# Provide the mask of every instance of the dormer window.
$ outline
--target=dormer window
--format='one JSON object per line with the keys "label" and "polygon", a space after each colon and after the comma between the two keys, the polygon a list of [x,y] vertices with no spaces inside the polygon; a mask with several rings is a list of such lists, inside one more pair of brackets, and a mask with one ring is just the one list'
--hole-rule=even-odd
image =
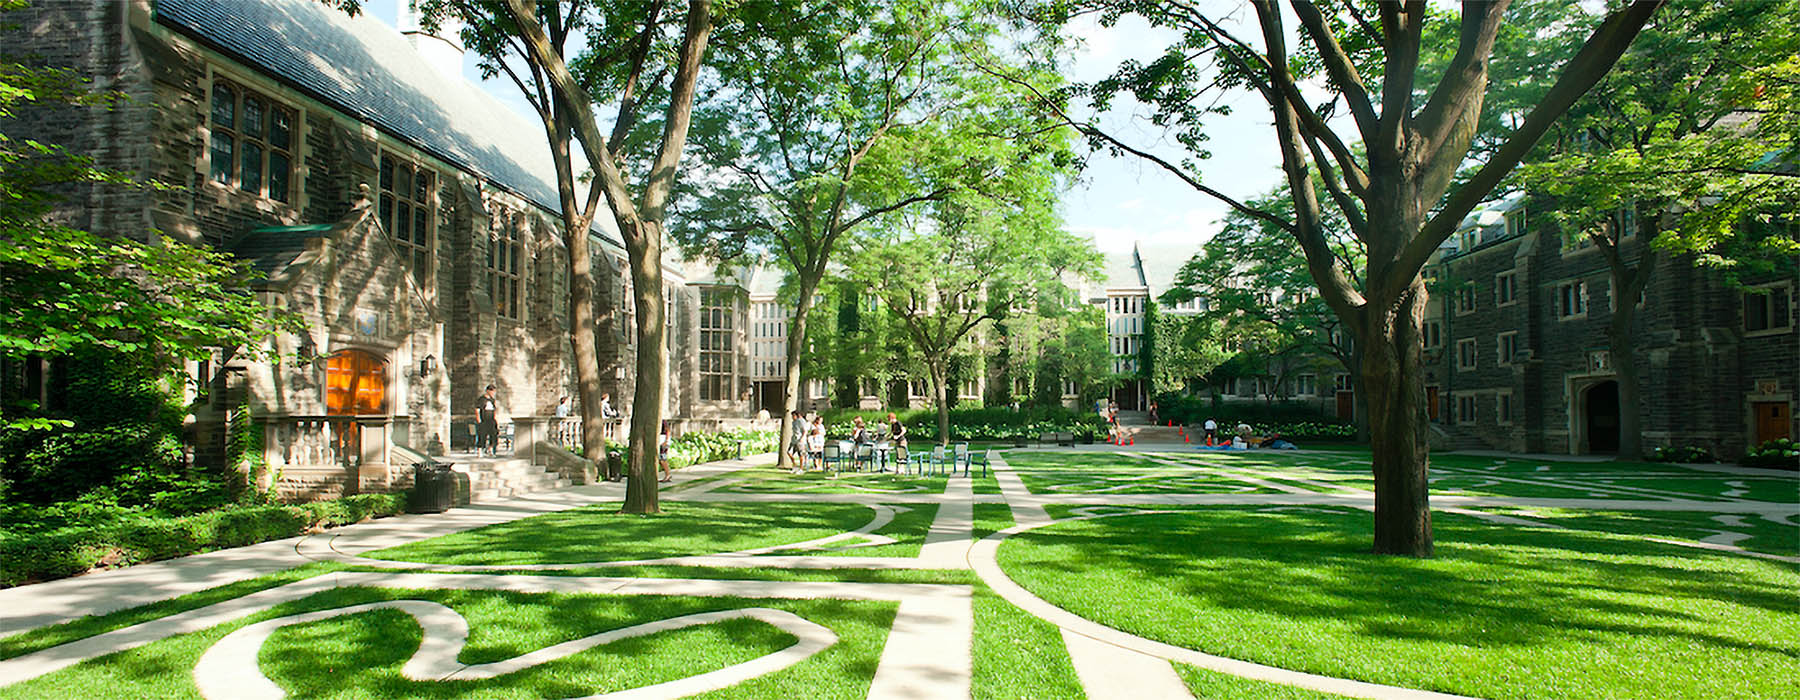
{"label": "dormer window", "polygon": [[1505,214],[1504,218],[1505,228],[1505,236],[1510,237],[1521,235],[1525,232],[1526,218],[1526,211],[1521,207]]}

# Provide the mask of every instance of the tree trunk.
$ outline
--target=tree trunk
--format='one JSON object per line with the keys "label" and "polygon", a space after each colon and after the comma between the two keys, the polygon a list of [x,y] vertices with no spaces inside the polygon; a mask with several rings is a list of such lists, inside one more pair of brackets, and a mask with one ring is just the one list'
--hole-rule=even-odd
{"label": "tree trunk", "polygon": [[582,437],[583,456],[600,467],[599,472],[603,472],[605,459],[604,419],[600,412],[602,377],[599,362],[597,331],[598,317],[595,300],[595,287],[587,232],[564,232],[569,254],[571,344],[576,376],[577,393],[583,430]]}
{"label": "tree trunk", "polygon": [[630,253],[629,265],[633,283],[633,296],[638,324],[636,331],[637,348],[636,371],[629,435],[628,481],[622,513],[651,514],[660,512],[657,481],[658,441],[667,392],[667,363],[661,257],[662,230],[659,222],[637,221],[640,230],[624,237]]}
{"label": "tree trunk", "polygon": [[784,402],[780,425],[778,467],[784,469],[791,469],[794,465],[787,449],[793,430],[793,413],[799,410],[801,379],[800,355],[805,345],[807,318],[813,303],[813,297],[822,276],[802,273],[800,281],[799,297],[796,303],[794,317],[790,320],[784,365]]}
{"label": "tree trunk", "polygon": [[1375,483],[1374,553],[1432,557],[1433,545],[1428,486],[1428,430],[1423,401],[1423,356],[1420,329],[1424,307],[1424,286],[1416,279],[1399,300],[1379,305],[1370,299],[1368,325],[1362,336],[1362,372],[1368,399],[1373,474]]}
{"label": "tree trunk", "polygon": [[1630,284],[1631,278],[1639,278],[1648,274],[1648,270],[1628,270],[1614,267],[1611,278],[1614,294],[1614,308],[1608,331],[1608,344],[1611,363],[1618,383],[1619,415],[1618,459],[1637,460],[1642,458],[1642,439],[1640,393],[1640,379],[1631,336],[1636,313],[1637,292],[1642,289],[1642,284]]}
{"label": "tree trunk", "polygon": [[947,365],[941,361],[928,361],[928,370],[932,376],[937,414],[938,442],[940,446],[949,446],[950,437],[949,408],[947,386]]}

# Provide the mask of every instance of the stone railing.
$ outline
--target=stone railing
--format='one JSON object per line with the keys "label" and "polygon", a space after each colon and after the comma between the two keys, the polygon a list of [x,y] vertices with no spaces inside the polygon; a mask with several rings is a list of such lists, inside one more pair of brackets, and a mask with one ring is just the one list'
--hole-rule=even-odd
{"label": "stone railing", "polygon": [[272,416],[260,418],[264,431],[264,455],[272,475],[279,475],[284,484],[270,484],[283,492],[291,491],[302,492],[301,497],[310,497],[385,491],[393,487],[389,452],[395,435],[404,433],[404,425],[387,416]]}
{"label": "stone railing", "polygon": [[[555,417],[535,417],[530,420],[538,424],[544,432],[544,439],[559,446],[566,447],[580,447],[583,441],[584,430],[581,418],[576,416],[559,418]],[[620,442],[624,435],[623,420],[616,418],[602,420],[602,437],[610,443]],[[521,419],[515,419],[515,425],[521,424]]]}

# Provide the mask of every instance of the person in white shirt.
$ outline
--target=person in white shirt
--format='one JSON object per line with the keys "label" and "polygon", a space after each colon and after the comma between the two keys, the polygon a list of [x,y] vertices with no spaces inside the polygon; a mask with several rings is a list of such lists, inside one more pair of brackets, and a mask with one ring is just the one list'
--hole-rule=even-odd
{"label": "person in white shirt", "polygon": [[615,418],[619,417],[619,413],[611,406],[610,399],[610,393],[603,393],[600,403],[600,416],[603,418]]}
{"label": "person in white shirt", "polygon": [[559,401],[555,409],[554,415],[558,418],[566,418],[570,416],[571,410],[571,405],[568,396],[562,396]]}
{"label": "person in white shirt", "polygon": [[1203,425],[1207,446],[1214,444],[1218,427],[1216,422],[1213,418],[1208,418]]}

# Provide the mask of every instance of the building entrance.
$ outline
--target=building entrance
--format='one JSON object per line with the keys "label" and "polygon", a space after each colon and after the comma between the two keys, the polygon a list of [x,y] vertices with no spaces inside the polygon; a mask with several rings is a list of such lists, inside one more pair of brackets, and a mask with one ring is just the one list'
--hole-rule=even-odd
{"label": "building entrance", "polygon": [[1791,416],[1788,410],[1788,404],[1784,400],[1775,402],[1752,402],[1752,410],[1754,418],[1755,441],[1758,445],[1773,440],[1791,437]]}
{"label": "building entrance", "polygon": [[1583,415],[1588,454],[1616,453],[1619,448],[1619,405],[1618,385],[1616,381],[1606,381],[1596,384],[1585,391],[1583,405]]}
{"label": "building entrance", "polygon": [[345,417],[329,421],[330,439],[335,459],[343,463],[354,463],[362,453],[361,428],[352,416],[384,414],[385,410],[386,378],[386,362],[373,354],[358,350],[346,350],[327,358],[326,406],[328,415]]}

